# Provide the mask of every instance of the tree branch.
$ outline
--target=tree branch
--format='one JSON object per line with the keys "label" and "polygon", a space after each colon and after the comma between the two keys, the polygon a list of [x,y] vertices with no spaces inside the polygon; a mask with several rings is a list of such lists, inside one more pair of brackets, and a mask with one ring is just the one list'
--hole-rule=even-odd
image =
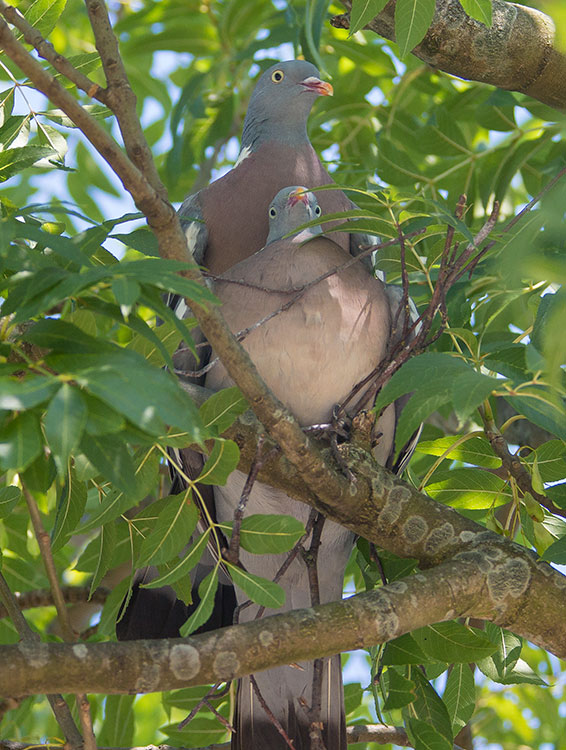
{"label": "tree branch", "polygon": [[340,601],[257,620],[184,639],[77,644],[31,643],[0,647],[0,694],[5,696],[38,694],[49,688],[63,692],[140,693],[167,690],[230,680],[265,669],[383,643],[422,626],[459,617],[489,619],[535,642],[562,658],[566,657],[566,634],[560,623],[566,618],[566,579],[547,565],[517,546],[496,537],[492,545],[479,538],[468,543],[466,536],[460,543],[462,550],[450,561],[392,584]]}
{"label": "tree branch", "polygon": [[[19,606],[2,573],[0,573],[0,599],[7,611],[21,639],[19,647],[33,647],[40,644],[39,635],[33,632],[20,610]],[[74,750],[82,750],[83,744],[83,739],[75,723],[68,705],[62,695],[47,689],[44,692],[51,707],[54,715],[70,747]]]}
{"label": "tree branch", "polygon": [[[493,0],[493,20],[491,29],[467,16],[458,0],[436,0],[436,10],[432,23],[423,40],[411,53],[429,65],[461,78],[483,82],[504,89],[525,93],[550,106],[560,110],[566,109],[566,91],[562,83],[566,77],[566,56],[554,46],[555,28],[552,19],[536,9],[500,0]],[[390,40],[395,41],[395,14],[396,0],[390,0],[382,12],[365,27]],[[331,20],[332,25],[341,28],[349,28],[349,17],[346,13]],[[351,10],[351,0],[340,0],[347,9]]]}

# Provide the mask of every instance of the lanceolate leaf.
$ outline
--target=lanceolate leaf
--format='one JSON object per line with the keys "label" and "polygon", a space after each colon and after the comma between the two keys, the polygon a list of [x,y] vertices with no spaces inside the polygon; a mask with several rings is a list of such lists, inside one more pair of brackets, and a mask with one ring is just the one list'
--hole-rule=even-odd
{"label": "lanceolate leaf", "polygon": [[87,406],[78,388],[64,383],[58,392],[50,402],[44,421],[46,436],[52,450],[59,461],[60,470],[64,470],[70,456],[79,443],[87,420]]}
{"label": "lanceolate leaf", "polygon": [[475,688],[473,671],[468,664],[462,663],[453,665],[449,672],[443,697],[444,702],[448,710],[452,724],[452,729],[455,734],[464,726],[468,723],[473,714],[475,706]]}
{"label": "lanceolate leaf", "polygon": [[361,29],[370,21],[381,12],[387,3],[387,0],[353,0],[350,16],[350,35]]}
{"label": "lanceolate leaf", "polygon": [[87,489],[85,483],[78,480],[73,469],[67,467],[66,471],[65,482],[57,502],[57,511],[54,525],[51,535],[52,550],[55,552],[64,545],[75,531],[83,515],[87,499]]}
{"label": "lanceolate leaf", "polygon": [[189,490],[168,498],[165,508],[161,511],[155,521],[149,534],[142,544],[137,563],[138,567],[148,564],[158,565],[174,558],[188,542],[196,526],[199,516],[195,503],[191,501],[191,494]]}
{"label": "lanceolate leaf", "polygon": [[261,605],[272,609],[276,609],[282,606],[285,601],[285,591],[280,585],[259,576],[254,575],[231,564],[226,563],[233,581],[238,587],[242,589],[251,600]]}
{"label": "lanceolate leaf", "polygon": [[23,412],[12,420],[0,430],[0,469],[22,471],[33,462],[42,449],[41,432],[38,415],[33,412]]}
{"label": "lanceolate leaf", "polygon": [[186,577],[189,573],[199,561],[207,545],[210,534],[209,528],[205,533],[198,537],[185,555],[175,564],[169,563],[163,567],[164,571],[160,576],[149,583],[143,585],[142,588],[158,588],[162,586],[170,585],[182,578]]}
{"label": "lanceolate leaf", "polygon": [[433,18],[436,3],[435,0],[397,0],[395,11],[395,28],[396,40],[399,46],[402,59],[421,42],[427,31]]}
{"label": "lanceolate leaf", "polygon": [[433,659],[450,663],[456,663],[460,662],[471,663],[487,656],[495,651],[496,647],[489,638],[479,631],[456,622],[443,622],[414,631],[412,635],[426,654]]}
{"label": "lanceolate leaf", "polygon": [[482,23],[487,27],[491,27],[492,21],[492,0],[460,0],[460,3],[465,12],[472,18]]}
{"label": "lanceolate leaf", "polygon": [[184,638],[189,635],[197,629],[208,620],[213,611],[215,596],[218,585],[218,569],[216,566],[201,582],[198,589],[198,593],[200,600],[199,604],[197,608],[180,629],[181,634]]}
{"label": "lanceolate leaf", "polygon": [[213,449],[203,468],[198,480],[202,484],[224,485],[228,477],[237,467],[240,456],[239,448],[235,442],[219,438],[214,441]]}
{"label": "lanceolate leaf", "polygon": [[[285,515],[272,515],[254,514],[243,519],[240,531],[240,546],[248,551],[257,554],[278,554],[291,549],[305,533],[305,526],[294,517]],[[231,535],[232,531],[232,524],[220,524],[222,531]]]}

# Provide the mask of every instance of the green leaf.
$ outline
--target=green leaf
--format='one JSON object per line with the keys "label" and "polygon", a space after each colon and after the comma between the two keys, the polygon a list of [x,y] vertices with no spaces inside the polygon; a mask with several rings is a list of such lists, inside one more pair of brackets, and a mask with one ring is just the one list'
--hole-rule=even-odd
{"label": "green leaf", "polygon": [[199,561],[207,545],[210,534],[210,529],[207,529],[202,535],[197,538],[183,558],[173,565],[169,562],[165,567],[165,572],[155,579],[148,583],[141,586],[143,588],[159,588],[162,586],[170,585],[178,580],[186,577]]}
{"label": "green leaf", "polygon": [[[445,705],[435,690],[417,666],[410,669],[409,676],[416,684],[416,700],[403,712],[406,715],[419,717],[418,721],[428,724],[430,728],[434,727],[434,731],[438,734],[438,739],[434,738],[438,745],[432,743],[429,747],[444,747],[440,741],[442,738],[450,743],[447,747],[451,750],[453,737],[450,718]],[[416,745],[425,748],[426,744]],[[423,734],[425,734],[424,727],[421,727]],[[413,720],[411,718],[411,729]],[[426,742],[421,738],[421,742]]]}
{"label": "green leaf", "polygon": [[554,542],[548,547],[546,549],[542,555],[541,554],[542,559],[557,564],[566,564],[566,535]]}
{"label": "green leaf", "polygon": [[443,697],[444,702],[447,708],[452,724],[452,731],[456,734],[469,722],[473,714],[475,707],[475,687],[473,671],[468,664],[463,663],[453,665],[448,675]]}
{"label": "green leaf", "polygon": [[564,442],[560,440],[551,440],[541,445],[534,451],[529,454],[524,460],[534,469],[535,461],[540,478],[544,482],[561,482],[566,476],[566,446]]}
{"label": "green leaf", "polygon": [[200,413],[202,421],[207,428],[216,430],[216,434],[220,435],[233,424],[236,418],[247,411],[249,405],[238,387],[234,386],[229,388],[223,389],[216,393],[204,402],[200,408]]}
{"label": "green leaf", "polygon": [[118,616],[121,611],[122,604],[126,596],[129,589],[129,580],[127,576],[126,578],[116,585],[112,590],[103,607],[98,628],[98,634],[115,637],[115,629]]}
{"label": "green leaf", "polygon": [[38,416],[33,412],[23,412],[0,429],[0,468],[6,470],[10,469],[21,472],[35,460],[42,448],[41,430]]}
{"label": "green leaf", "polygon": [[472,663],[493,653],[497,647],[480,631],[456,622],[442,622],[413,631],[412,636],[427,655],[434,660],[451,663]]}
{"label": "green leaf", "polygon": [[101,437],[93,435],[83,437],[80,446],[81,451],[86,455],[89,460],[104,477],[109,480],[119,489],[126,494],[130,492],[135,485],[135,475],[133,461],[123,441],[116,437],[109,435]]}
{"label": "green leaf", "polygon": [[200,601],[197,608],[180,629],[181,636],[186,637],[196,630],[210,618],[214,607],[215,596],[218,585],[218,567],[215,567],[200,583],[198,591]]}
{"label": "green leaf", "polygon": [[414,744],[415,750],[452,750],[454,744],[449,740],[434,728],[434,726],[420,719],[410,718],[408,722],[408,733]]}
{"label": "green leaf", "polygon": [[260,605],[272,609],[280,608],[285,603],[285,591],[280,585],[269,580],[255,575],[241,569],[229,563],[225,563],[228,569],[234,584],[241,588],[250,599]]}
{"label": "green leaf", "polygon": [[501,459],[495,456],[489,441],[479,436],[472,437],[459,444],[455,445],[462,437],[461,435],[443,437],[432,441],[420,441],[415,449],[419,453],[435,456],[440,456],[449,451],[446,457],[450,460],[456,460],[488,468],[498,468],[501,464]]}
{"label": "green leaf", "polygon": [[48,442],[58,461],[60,471],[64,471],[69,458],[80,442],[87,420],[87,406],[79,390],[65,382],[50,402],[44,421],[45,432]]}
{"label": "green leaf", "polygon": [[397,44],[399,45],[401,58],[405,58],[407,54],[413,50],[423,39],[433,19],[435,8],[435,0],[397,0],[395,11],[395,32]]}
{"label": "green leaf", "polygon": [[77,479],[74,469],[70,468],[66,470],[65,483],[58,498],[55,522],[51,535],[52,550],[55,552],[62,548],[75,531],[83,515],[87,499],[87,489],[85,483]]}
{"label": "green leaf", "polygon": [[[240,532],[240,545],[249,552],[257,554],[278,554],[292,549],[299,540],[305,533],[305,527],[298,519],[287,515],[272,515],[254,514],[243,519]],[[220,529],[231,536],[233,524],[219,524]]]}
{"label": "green leaf", "polygon": [[387,0],[353,0],[352,7],[350,14],[350,36],[361,29],[381,12],[387,3]]}
{"label": "green leaf", "polygon": [[132,745],[134,736],[135,725],[133,705],[136,695],[110,695],[105,698],[104,705],[104,720],[99,732],[97,732],[97,741],[107,746],[119,747]]}
{"label": "green leaf", "polygon": [[88,418],[85,426],[85,430],[88,434],[95,435],[100,435],[118,432],[124,427],[125,423],[124,416],[113,409],[102,401],[88,393],[84,393],[83,397],[88,408]]}
{"label": "green leaf", "polygon": [[96,559],[90,586],[90,595],[92,595],[109,569],[112,562],[116,544],[116,528],[114,524],[110,523],[102,526],[99,534],[95,541],[96,547]]}
{"label": "green leaf", "polygon": [[47,37],[55,26],[66,5],[67,0],[35,0],[24,14],[27,21],[39,31],[43,37]]}
{"label": "green leaf", "polygon": [[497,388],[501,387],[505,381],[480,374],[471,369],[457,376],[453,382],[452,389],[452,397],[455,410],[460,421],[462,422]]}
{"label": "green leaf", "polygon": [[140,296],[141,290],[139,283],[136,280],[125,277],[117,276],[112,280],[112,290],[117,302],[118,302],[123,315],[126,319]]}
{"label": "green leaf", "polygon": [[511,499],[511,492],[505,481],[490,472],[479,469],[467,468],[458,468],[447,471],[438,471],[434,473],[432,480],[426,487],[426,491],[433,499],[456,508],[477,510],[498,506],[507,502]]}
{"label": "green leaf", "polygon": [[230,440],[226,440],[221,438],[216,438],[212,451],[209,457],[205,463],[201,473],[198,478],[199,483],[207,485],[225,485],[228,477],[237,467],[240,459],[240,452],[236,443]]}
{"label": "green leaf", "polygon": [[489,28],[492,26],[492,0],[459,0],[462,7],[468,16],[482,23]]}
{"label": "green leaf", "polygon": [[52,148],[43,146],[27,145],[27,146],[0,151],[0,182],[4,182],[17,173],[31,166],[42,159],[55,155],[55,152]]}
{"label": "green leaf", "polygon": [[6,377],[0,377],[0,409],[19,411],[33,407],[49,399],[59,386],[59,381],[54,378],[31,375],[22,380]]}
{"label": "green leaf", "polygon": [[199,513],[195,503],[191,501],[191,489],[176,495],[168,496],[165,506],[154,520],[149,535],[144,539],[136,562],[138,568],[148,564],[158,565],[174,558],[187,543],[195,529],[199,517]]}
{"label": "green leaf", "polygon": [[385,701],[382,708],[387,711],[404,707],[415,700],[415,683],[401,675],[395,668],[388,668],[387,673],[388,681]]}
{"label": "green leaf", "polygon": [[384,650],[382,661],[383,665],[395,665],[424,664],[431,661],[425,654],[415,639],[410,634],[406,634],[387,643]]}
{"label": "green leaf", "polygon": [[518,395],[511,397],[505,397],[505,399],[515,410],[540,427],[554,434],[562,440],[566,440],[566,412],[563,405],[559,405],[551,402],[547,392],[542,389],[533,390],[528,392],[524,390]]}
{"label": "green leaf", "polygon": [[21,492],[19,488],[14,486],[0,487],[0,519],[6,518],[10,514],[21,498]]}
{"label": "green leaf", "polygon": [[[154,448],[137,450],[132,466],[135,460],[135,474],[134,481],[125,492],[115,487],[107,493],[89,518],[81,527],[81,533],[85,533],[113,520],[147,496],[157,483],[159,467],[159,460]],[[110,440],[109,436],[97,439],[103,442]],[[148,507],[155,511],[155,504]],[[90,438],[84,436],[83,443]],[[111,439],[116,440],[122,445],[124,444],[116,438]],[[165,497],[163,503],[167,502]],[[152,511],[145,509],[148,513]]]}

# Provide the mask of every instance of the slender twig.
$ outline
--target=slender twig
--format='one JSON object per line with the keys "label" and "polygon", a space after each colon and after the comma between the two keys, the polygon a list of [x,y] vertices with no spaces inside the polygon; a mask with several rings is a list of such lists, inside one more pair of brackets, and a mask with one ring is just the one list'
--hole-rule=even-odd
{"label": "slender twig", "polygon": [[[23,643],[35,644],[40,642],[39,635],[32,631],[20,609],[17,601],[0,571],[0,598],[12,621]],[[50,704],[55,717],[65,736],[68,744],[74,750],[82,750],[83,744],[83,739],[74,721],[68,705],[60,694],[47,694],[46,696]]]}
{"label": "slender twig", "polygon": [[501,459],[503,467],[514,480],[523,494],[528,493],[549,511],[555,513],[556,509],[551,499],[534,489],[531,476],[517,455],[512,454],[509,450],[508,444],[505,438],[496,426],[489,404],[486,402],[478,409],[483,422],[485,434],[497,456]]}
{"label": "slender twig", "polygon": [[[310,728],[311,750],[326,750],[322,735],[323,724],[321,720],[322,706],[322,690],[324,666],[324,659],[318,658],[313,661],[313,669],[311,705],[303,705],[310,722]],[[311,602],[311,606],[318,606],[320,602],[320,593],[318,573],[318,556],[325,519],[322,514],[317,513],[314,519],[313,524],[311,543],[308,550],[303,549],[303,556],[307,569]]]}
{"label": "slender twig", "polygon": [[[64,601],[68,604],[84,603],[86,602],[102,604],[105,602],[110,592],[110,589],[98,588],[91,596],[89,587],[65,586],[60,588]],[[25,592],[18,592],[14,594],[15,599],[20,609],[23,610],[32,608],[54,606],[53,592],[43,589]],[[9,616],[5,608],[0,605],[0,619]]]}
{"label": "slender twig", "polygon": [[[54,604],[58,615],[58,620],[64,640],[72,643],[78,639],[71,625],[68,612],[59,581],[51,547],[50,538],[43,525],[37,504],[27,486],[22,483],[22,490],[26,501],[34,532],[40,551],[46,574],[49,582]],[[93,732],[92,721],[88,699],[84,693],[76,694],[76,701],[83,734],[85,750],[96,750],[96,743]]]}
{"label": "slender twig", "polygon": [[2,0],[0,0],[0,12],[4,18],[21,32],[26,42],[35,48],[39,56],[47,61],[62,75],[73,83],[90,97],[96,99],[106,105],[106,91],[95,82],[74,67],[70,61],[61,54],[56,51],[51,43],[44,39],[40,32],[30,24],[18,9]]}
{"label": "slender twig", "polygon": [[217,689],[221,683],[216,683],[197,704],[191,711],[186,718],[179,723],[177,727],[179,731],[183,729],[196,715],[205,703],[210,708],[209,699],[217,699],[225,696],[229,692],[231,683],[229,681],[222,690],[217,692]]}
{"label": "slender twig", "polygon": [[[279,315],[287,311],[296,303],[313,287],[332,276],[338,274],[377,250],[399,244],[399,237],[385,242],[370,246],[356,256],[329,270],[301,286],[282,289],[267,287],[236,279],[228,279],[205,271],[204,276],[223,283],[236,285],[254,289],[267,293],[282,295],[293,294],[293,297],[259,320],[249,326],[234,333],[234,336],[238,342],[242,342],[249,334]],[[197,378],[207,374],[219,361],[218,355],[200,369],[192,371],[182,370],[175,370],[176,374]],[[402,236],[406,238],[422,235],[425,230],[421,229]]]}
{"label": "slender twig", "polygon": [[251,466],[237,506],[234,512],[234,518],[231,538],[229,548],[224,555],[227,560],[235,565],[238,564],[239,558],[240,537],[241,527],[244,516],[245,510],[249,497],[258,475],[266,461],[273,455],[278,452],[278,448],[272,449],[267,456],[262,455],[264,436],[261,436],[258,442],[254,459]]}
{"label": "slender twig", "polygon": [[296,750],[293,742],[289,737],[267,704],[260,691],[254,676],[250,674],[249,678],[255,693],[260,704],[270,721],[275,727],[287,745],[292,750]]}

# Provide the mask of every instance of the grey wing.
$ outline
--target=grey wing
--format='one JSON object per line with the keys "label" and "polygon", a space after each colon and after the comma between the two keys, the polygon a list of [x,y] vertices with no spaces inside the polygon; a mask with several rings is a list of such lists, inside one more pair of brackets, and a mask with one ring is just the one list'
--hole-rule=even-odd
{"label": "grey wing", "polygon": [[187,197],[183,202],[178,212],[183,230],[187,239],[189,249],[195,262],[200,265],[203,264],[208,241],[208,231],[203,217],[200,199],[200,191]]}
{"label": "grey wing", "polygon": [[[396,321],[395,328],[392,332],[394,343],[400,340],[404,326],[405,314],[404,310],[400,308],[403,303],[403,292],[400,286],[385,283],[385,291],[389,303],[392,323]],[[422,423],[400,451],[390,467],[396,474],[401,475],[407,466],[414,452],[422,431]],[[407,394],[394,401],[396,424],[402,412],[410,398],[411,394]],[[409,296],[408,301],[410,325],[418,320],[419,314],[416,305]],[[420,322],[411,336],[413,337],[420,329]]]}

